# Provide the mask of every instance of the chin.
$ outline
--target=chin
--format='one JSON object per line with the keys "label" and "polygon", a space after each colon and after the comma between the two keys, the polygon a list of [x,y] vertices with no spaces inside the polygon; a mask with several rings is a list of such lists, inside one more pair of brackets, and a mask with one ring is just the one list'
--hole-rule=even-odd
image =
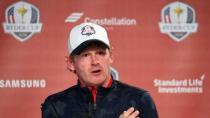
{"label": "chin", "polygon": [[93,85],[102,85],[103,84],[105,80],[101,80],[95,81],[95,80],[90,83]]}

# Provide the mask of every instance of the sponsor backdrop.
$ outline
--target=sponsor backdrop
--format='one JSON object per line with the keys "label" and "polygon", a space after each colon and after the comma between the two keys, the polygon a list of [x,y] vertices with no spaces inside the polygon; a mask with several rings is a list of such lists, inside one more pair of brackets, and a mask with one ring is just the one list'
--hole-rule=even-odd
{"label": "sponsor backdrop", "polygon": [[156,103],[160,118],[209,118],[210,102],[210,39],[210,14],[210,4],[209,0],[182,0],[178,1],[168,0],[101,0],[97,1],[89,0],[24,0],[20,1],[16,0],[0,0],[0,19],[1,23],[0,34],[0,118],[37,118],[41,117],[41,104],[48,95],[58,92],[75,84],[77,79],[75,75],[67,70],[65,59],[67,55],[67,40],[72,27],[82,22],[93,22],[102,25],[108,30],[111,43],[114,49],[114,56],[115,60],[113,66],[119,72],[119,80],[141,88],[147,89],[153,97]]}

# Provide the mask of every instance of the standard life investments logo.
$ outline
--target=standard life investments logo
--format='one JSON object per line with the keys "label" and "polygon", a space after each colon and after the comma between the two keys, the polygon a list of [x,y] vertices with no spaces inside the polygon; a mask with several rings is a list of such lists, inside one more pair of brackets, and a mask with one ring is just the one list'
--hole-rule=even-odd
{"label": "standard life investments logo", "polygon": [[205,74],[200,75],[202,76],[196,77],[191,77],[183,79],[177,79],[173,78],[169,79],[163,79],[155,78],[154,81],[154,87],[156,87],[159,93],[177,94],[183,93],[186,94],[200,94],[204,93],[204,83],[205,85],[204,81],[206,78]]}
{"label": "standard life investments logo", "polygon": [[[101,25],[108,26],[130,26],[137,25],[137,23],[136,19],[132,19],[124,17],[120,18],[116,17],[105,18],[107,17],[103,18],[92,18],[88,16],[85,16],[83,20],[83,22],[90,22]],[[66,18],[65,22],[68,22],[73,23],[79,21],[84,15],[84,13],[82,12],[75,12],[73,13],[72,13]]]}

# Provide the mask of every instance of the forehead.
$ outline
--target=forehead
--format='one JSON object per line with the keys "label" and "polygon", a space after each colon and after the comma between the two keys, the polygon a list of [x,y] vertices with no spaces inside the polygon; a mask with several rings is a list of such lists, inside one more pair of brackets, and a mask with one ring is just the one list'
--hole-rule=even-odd
{"label": "forehead", "polygon": [[89,50],[106,50],[107,48],[108,47],[101,43],[92,43],[90,44],[84,48],[81,52],[81,53]]}
{"label": "forehead", "polygon": [[104,50],[109,49],[108,46],[107,47],[104,43],[98,42],[93,42],[86,44],[79,47],[73,54],[74,55],[80,55],[80,54],[89,50]]}

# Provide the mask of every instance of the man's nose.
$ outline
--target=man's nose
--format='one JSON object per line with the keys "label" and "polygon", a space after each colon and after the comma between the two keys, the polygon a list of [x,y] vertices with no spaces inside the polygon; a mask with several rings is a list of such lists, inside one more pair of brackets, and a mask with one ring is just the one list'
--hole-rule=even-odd
{"label": "man's nose", "polygon": [[98,64],[99,62],[97,55],[93,54],[91,56],[91,63],[94,65]]}

